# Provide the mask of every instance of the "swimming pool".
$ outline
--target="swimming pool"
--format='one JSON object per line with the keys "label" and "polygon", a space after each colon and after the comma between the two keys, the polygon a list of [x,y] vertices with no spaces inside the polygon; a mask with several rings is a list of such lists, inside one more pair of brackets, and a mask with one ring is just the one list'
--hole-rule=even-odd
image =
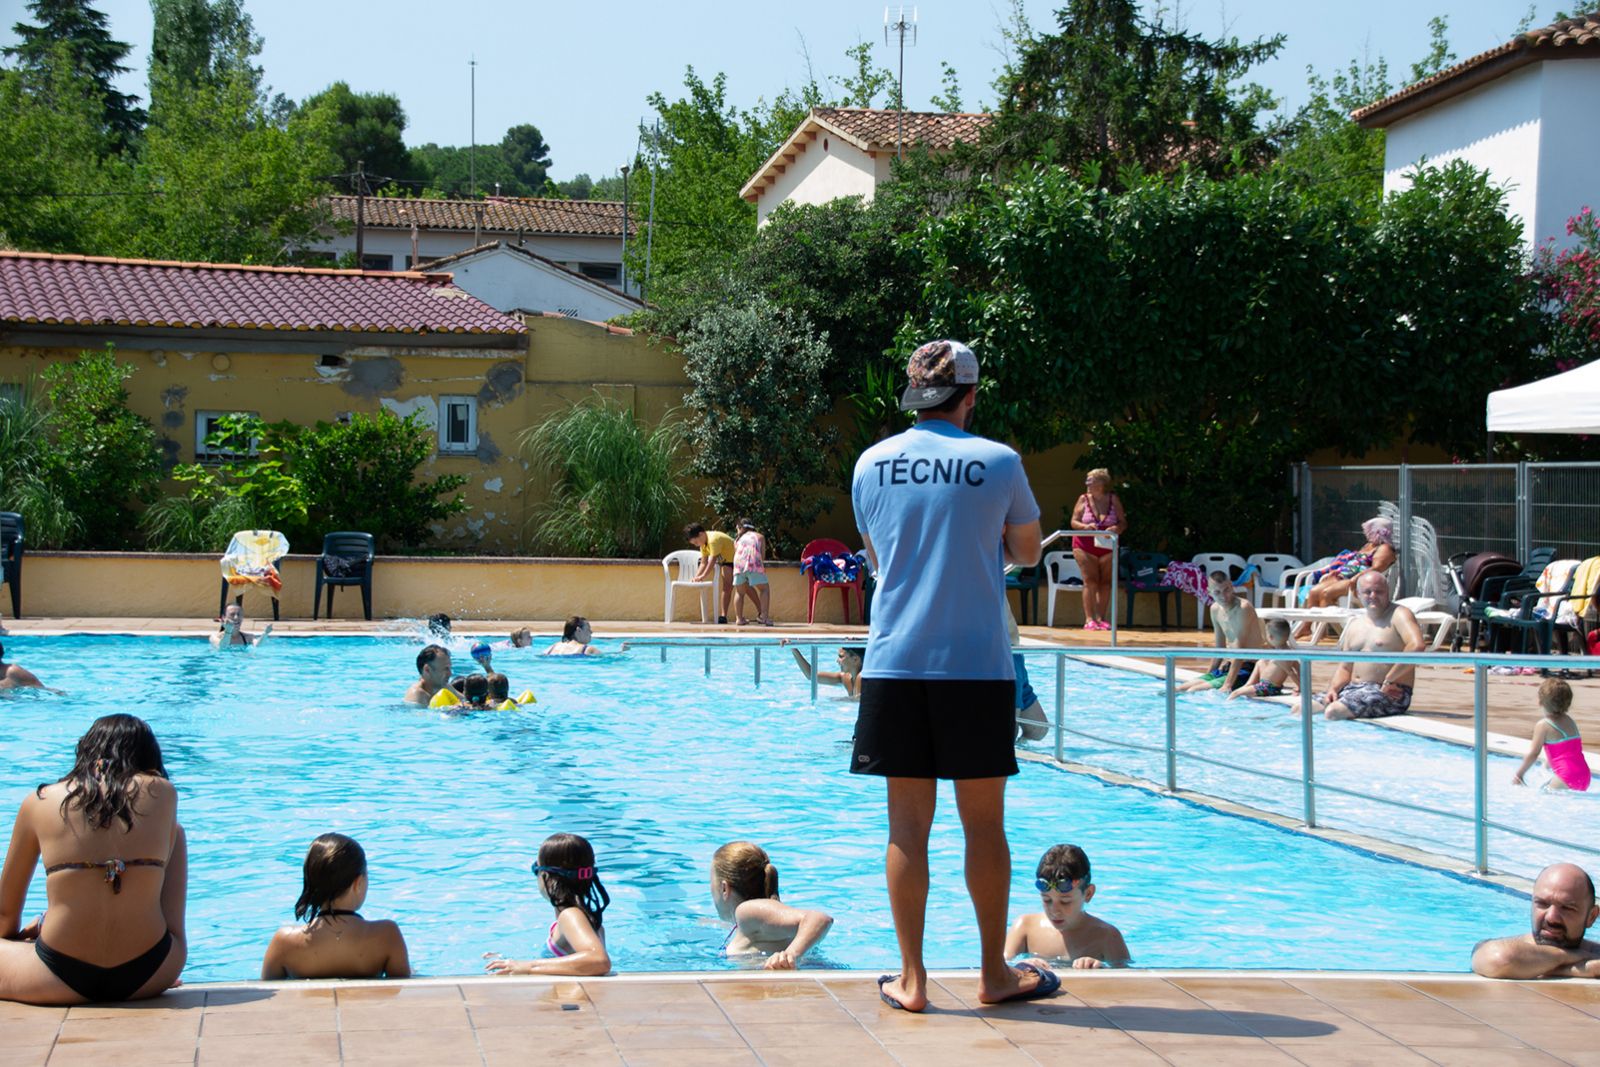
{"label": "swimming pool", "polygon": [[[1177,749],[1295,779],[1283,782],[1179,757],[1178,786],[1300,819],[1303,813],[1301,724],[1289,706],[1267,701],[1227,700],[1213,690],[1177,696]],[[1474,811],[1474,768],[1471,748],[1362,722],[1330,722],[1319,716],[1313,719],[1316,782],[1469,817]],[[1163,680],[1109,667],[1069,660],[1064,691],[1067,727],[1095,737],[1162,748],[1165,744],[1165,693]],[[1541,764],[1528,772],[1526,788],[1509,782],[1521,758],[1490,754],[1488,764],[1487,817],[1494,822],[1600,851],[1600,793],[1544,792],[1537,788],[1551,777]],[[1319,790],[1315,801],[1318,825],[1347,829],[1457,860],[1464,870],[1473,864],[1473,824]],[[1532,839],[1490,829],[1488,837],[1490,868],[1531,877],[1550,862],[1569,859],[1590,867],[1600,852],[1564,851]],[[1069,759],[1156,782],[1165,782],[1165,751],[1141,752],[1068,733],[1064,753]],[[1030,673],[1047,713],[1053,717],[1055,696],[1053,656],[1030,655]],[[1534,702],[1538,678],[1523,686],[1497,686],[1492,699]],[[1054,737],[1023,747],[1054,753]]]}
{"label": "swimming pool", "polygon": [[[18,696],[0,701],[0,802],[67,770],[74,741],[96,715],[127,710],[152,723],[179,791],[191,852],[189,981],[254,978],[270,932],[291,918],[305,847],[316,834],[336,829],[361,839],[371,860],[372,892],[364,914],[401,921],[419,974],[478,973],[483,951],[534,954],[552,915],[527,869],[541,839],[559,829],[590,837],[613,902],[605,920],[618,971],[728,968],[707,887],[710,852],[727,840],[745,836],[767,847],[781,871],[786,900],[831,911],[837,924],[811,962],[839,967],[891,968],[897,959],[883,883],[883,783],[844,772],[855,705],[825,696],[816,703],[793,665],[766,650],[763,687],[753,689],[750,650],[719,650],[709,679],[698,652],[640,650],[591,662],[541,659],[535,649],[496,652],[496,667],[539,694],[537,707],[457,717],[398,705],[418,644],[395,638],[279,638],[252,652],[214,653],[199,639],[10,635],[6,651],[70,696]],[[1524,897],[1135,789],[1027,764],[1008,793],[1014,868],[1012,915],[1038,907],[1030,886],[1035,859],[1050,843],[1079,842],[1092,856],[1099,893],[1092,910],[1121,927],[1140,966],[1462,969],[1477,938],[1525,926]],[[947,787],[935,831],[927,952],[930,966],[972,966],[977,954],[970,907],[962,886],[960,834]],[[43,907],[42,876],[37,876],[28,905]]]}

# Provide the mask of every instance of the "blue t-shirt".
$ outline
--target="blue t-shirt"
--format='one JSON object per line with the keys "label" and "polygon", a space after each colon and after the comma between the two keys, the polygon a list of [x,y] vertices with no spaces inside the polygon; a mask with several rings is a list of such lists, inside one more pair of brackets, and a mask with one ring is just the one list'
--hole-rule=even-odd
{"label": "blue t-shirt", "polygon": [[1017,453],[1005,445],[969,434],[944,420],[929,419],[864,451],[856,465],[851,490],[857,525],[874,547],[879,570],[863,677],[957,680],[1013,680],[1014,670],[1004,618],[1003,527],[1031,523],[1041,516]]}

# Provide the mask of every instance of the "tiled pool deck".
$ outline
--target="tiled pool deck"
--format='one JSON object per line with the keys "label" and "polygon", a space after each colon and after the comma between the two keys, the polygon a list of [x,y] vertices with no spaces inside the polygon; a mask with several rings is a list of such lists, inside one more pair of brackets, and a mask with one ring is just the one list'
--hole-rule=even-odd
{"label": "tiled pool deck", "polygon": [[55,1009],[0,1004],[0,1067],[138,1067],[161,1064],[422,1065],[559,1063],[565,1065],[924,1065],[1029,1064],[1440,1065],[1600,1064],[1600,982],[1501,983],[1441,976],[1208,975],[1171,972],[1071,973],[1053,999],[980,1009],[972,975],[940,973],[928,1013],[912,1017],[880,1003],[872,974],[833,974],[623,977],[594,980],[476,979],[373,983],[220,985],[179,989],[144,1005]]}

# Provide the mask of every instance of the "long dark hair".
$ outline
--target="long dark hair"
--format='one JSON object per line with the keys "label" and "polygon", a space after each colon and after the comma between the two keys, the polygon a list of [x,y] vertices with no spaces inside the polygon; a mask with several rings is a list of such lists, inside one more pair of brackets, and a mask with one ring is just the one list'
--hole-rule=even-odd
{"label": "long dark hair", "polygon": [[309,848],[303,867],[303,891],[295,905],[294,913],[296,920],[311,921],[324,913],[335,900],[352,886],[367,870],[365,853],[360,844],[348,836],[337,833],[326,833],[315,839]]}
{"label": "long dark hair", "polygon": [[[114,819],[120,819],[127,830],[131,830],[140,788],[134,776],[145,774],[167,779],[159,744],[147,723],[131,714],[114,714],[98,718],[77,742],[74,767],[58,782],[66,785],[66,795],[61,804],[61,815],[65,820],[72,806],[80,807],[89,826],[95,829],[107,829]],[[41,783],[37,789],[40,796],[47,783]]]}
{"label": "long dark hair", "polygon": [[579,907],[597,932],[601,931],[604,911],[610,902],[610,898],[598,875],[593,848],[585,838],[571,833],[556,833],[547,838],[540,847],[537,864],[549,898],[558,913],[566,907]]}

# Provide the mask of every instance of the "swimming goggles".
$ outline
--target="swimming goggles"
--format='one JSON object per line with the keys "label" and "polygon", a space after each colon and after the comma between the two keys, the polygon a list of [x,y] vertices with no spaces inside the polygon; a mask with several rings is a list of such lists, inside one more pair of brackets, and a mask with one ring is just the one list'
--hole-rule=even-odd
{"label": "swimming goggles", "polygon": [[1036,888],[1041,893],[1056,891],[1066,894],[1087,883],[1088,879],[1084,878],[1051,880],[1039,877],[1036,881]]}
{"label": "swimming goggles", "polygon": [[547,873],[580,881],[589,880],[595,878],[595,868],[591,866],[580,867],[575,869],[541,865],[535,862],[531,866],[532,874]]}

